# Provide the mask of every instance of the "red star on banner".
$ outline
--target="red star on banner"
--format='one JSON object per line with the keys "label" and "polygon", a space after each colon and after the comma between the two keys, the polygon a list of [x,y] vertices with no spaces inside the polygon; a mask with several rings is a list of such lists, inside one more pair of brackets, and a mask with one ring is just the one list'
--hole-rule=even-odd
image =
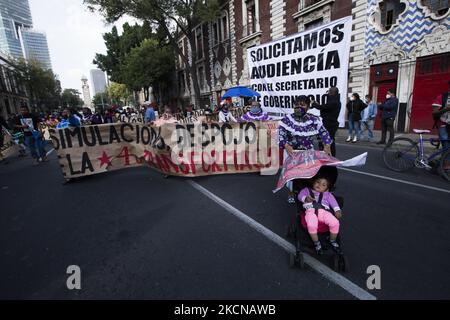
{"label": "red star on banner", "polygon": [[98,160],[100,160],[101,164],[100,162],[100,167],[102,167],[105,163],[106,165],[107,166],[111,165],[111,160],[109,160],[113,157],[109,157],[104,150],[103,153],[102,157],[98,158]]}

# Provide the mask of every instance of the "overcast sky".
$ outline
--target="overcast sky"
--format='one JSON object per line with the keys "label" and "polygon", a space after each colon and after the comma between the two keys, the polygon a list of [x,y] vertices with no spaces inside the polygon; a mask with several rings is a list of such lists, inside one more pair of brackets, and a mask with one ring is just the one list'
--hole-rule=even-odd
{"label": "overcast sky", "polygon": [[[91,13],[83,4],[83,0],[29,0],[33,20],[34,28],[43,31],[47,34],[47,39],[49,47],[53,70],[59,77],[61,81],[62,88],[73,88],[81,91],[81,78],[83,74],[88,77],[92,96],[92,86],[89,71],[97,67],[92,62],[96,53],[106,53],[106,48],[101,34],[111,31],[112,25],[106,25],[102,17],[97,13]],[[134,23],[134,20],[124,18],[116,23],[120,33],[122,24],[126,22]]]}

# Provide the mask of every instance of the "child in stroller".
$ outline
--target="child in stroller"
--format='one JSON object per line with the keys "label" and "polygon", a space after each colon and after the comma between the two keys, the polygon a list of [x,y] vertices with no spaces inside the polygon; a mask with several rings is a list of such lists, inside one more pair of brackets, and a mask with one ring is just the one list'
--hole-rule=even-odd
{"label": "child in stroller", "polygon": [[332,267],[337,271],[348,271],[348,262],[342,250],[342,240],[339,230],[339,220],[342,216],[343,198],[335,195],[331,192],[337,180],[338,170],[335,166],[323,166],[313,178],[309,179],[300,179],[294,180],[294,192],[298,193],[297,200],[297,213],[295,217],[295,222],[288,227],[287,236],[295,241],[296,253],[290,255],[290,266],[298,265],[302,268],[304,267],[303,252],[309,252],[321,256],[328,252],[327,249],[331,246],[333,254]]}
{"label": "child in stroller", "polygon": [[314,244],[317,254],[321,255],[323,254],[322,247],[317,234],[319,223],[321,223],[327,226],[330,232],[330,236],[329,241],[334,251],[339,254],[341,253],[340,247],[336,240],[339,232],[339,220],[342,216],[342,211],[334,195],[329,191],[330,187],[330,182],[326,175],[316,175],[312,181],[312,188],[306,187],[302,189],[298,196],[298,200],[303,203],[304,213],[304,218],[308,232]]}

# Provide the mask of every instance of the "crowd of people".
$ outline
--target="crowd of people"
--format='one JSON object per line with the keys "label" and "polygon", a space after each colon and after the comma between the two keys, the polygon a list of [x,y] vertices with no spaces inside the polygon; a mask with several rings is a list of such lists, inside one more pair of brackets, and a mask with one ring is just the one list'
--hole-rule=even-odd
{"label": "crowd of people", "polygon": [[[53,112],[49,114],[41,113],[37,115],[33,113],[25,106],[21,107],[19,114],[10,114],[7,119],[0,118],[0,125],[10,132],[14,140],[20,147],[20,156],[25,156],[27,147],[36,164],[47,161],[45,150],[45,140],[40,130],[42,126],[61,128],[74,127],[112,123],[125,121],[131,119],[151,125],[158,121],[166,123],[176,122],[180,115],[188,118],[193,115],[196,108],[192,103],[184,108],[172,108],[166,105],[160,107],[155,102],[142,104],[139,108],[114,106],[103,110],[98,109],[94,112],[89,108],[78,109],[72,108],[67,108]],[[319,147],[331,155],[336,156],[335,137],[339,127],[338,117],[341,111],[340,93],[337,87],[330,87],[327,93],[326,104],[321,104],[304,96],[297,99],[294,108],[294,113],[281,119],[279,131],[280,137],[280,147],[286,151],[287,155],[291,154],[294,149],[305,149],[312,148],[311,136],[319,136]],[[375,120],[378,115],[381,120],[381,139],[376,144],[391,143],[394,138],[394,124],[399,105],[394,89],[390,89],[386,94],[385,102],[376,104],[368,94],[362,100],[358,93],[353,93],[346,106],[346,111],[348,123],[348,137],[346,141],[350,143],[355,143],[359,141],[373,141]],[[239,118],[230,111],[236,109],[240,105],[234,104],[230,98],[224,100],[218,105],[206,110],[206,114],[213,114],[217,116],[218,122],[225,123],[252,121],[267,121],[272,119],[267,113],[263,111],[259,102],[251,99]],[[444,146],[449,146],[448,135],[450,119],[450,80],[449,91],[437,97],[433,105],[433,115],[438,132]],[[307,112],[311,107],[320,111],[320,117],[316,117]],[[3,129],[0,141],[3,145]],[[386,142],[388,132],[390,136]]]}

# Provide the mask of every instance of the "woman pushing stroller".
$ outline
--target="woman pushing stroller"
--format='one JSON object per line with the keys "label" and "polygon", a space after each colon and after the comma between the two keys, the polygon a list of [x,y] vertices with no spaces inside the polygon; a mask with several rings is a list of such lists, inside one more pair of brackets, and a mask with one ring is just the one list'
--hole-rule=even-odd
{"label": "woman pushing stroller", "polygon": [[[279,128],[279,144],[281,148],[285,150],[284,156],[285,160],[288,156],[292,156],[295,150],[314,150],[314,137],[320,137],[321,140],[324,146],[324,151],[329,155],[331,155],[331,145],[333,141],[328,132],[323,125],[321,118],[311,114],[307,113],[310,106],[310,99],[305,96],[300,96],[296,101],[294,107],[294,113],[291,115],[287,115],[281,120]],[[289,191],[288,203],[295,203],[295,196],[293,190],[293,185],[291,181],[287,185]]]}

